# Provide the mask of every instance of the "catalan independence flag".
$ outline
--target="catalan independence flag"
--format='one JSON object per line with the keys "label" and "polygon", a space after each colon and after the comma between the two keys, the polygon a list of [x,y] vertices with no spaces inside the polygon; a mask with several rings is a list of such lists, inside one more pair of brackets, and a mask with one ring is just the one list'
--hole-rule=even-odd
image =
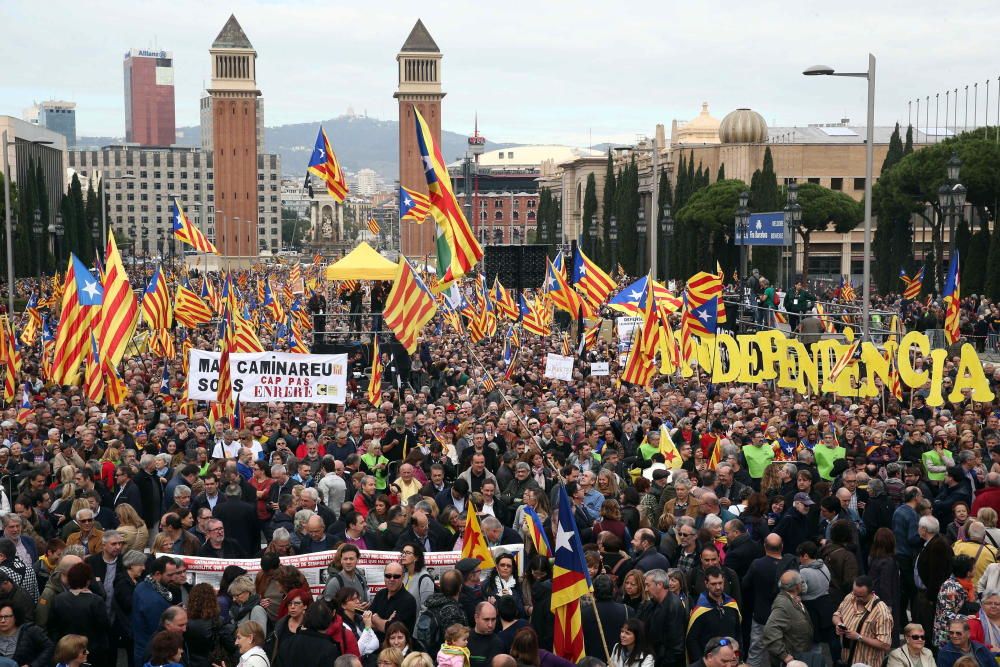
{"label": "catalan independence flag", "polygon": [[214,244],[210,242],[200,230],[192,224],[181,208],[180,203],[175,199],[173,203],[172,230],[175,238],[189,245],[197,251],[205,253],[220,254],[218,250]]}
{"label": "catalan independence flag", "polygon": [[174,314],[178,322],[187,327],[195,328],[201,325],[207,324],[211,321],[213,314],[208,304],[204,301],[187,285],[179,283],[175,295],[175,310]]}
{"label": "catalan independence flag", "polygon": [[331,147],[329,140],[321,125],[307,168],[308,174],[317,176],[325,184],[327,191],[332,198],[339,203],[343,203],[348,191],[344,174]]}
{"label": "catalan independence flag", "polygon": [[943,295],[943,300],[946,305],[944,323],[945,336],[948,344],[953,344],[960,339],[960,286],[959,253],[956,247],[951,258]]}
{"label": "catalan independence flag", "polygon": [[582,250],[578,249],[574,259],[573,268],[573,281],[576,288],[595,309],[604,303],[615,286],[614,280],[585,254]]}
{"label": "catalan independence flag", "polygon": [[444,267],[444,273],[441,277],[443,284],[459,279],[469,272],[483,258],[483,251],[461,209],[452,190],[450,178],[439,147],[434,144],[429,126],[414,105],[413,109],[418,144],[428,187],[429,215],[433,217],[444,241],[438,244],[438,264]]}
{"label": "catalan independence flag", "polygon": [[900,278],[904,285],[903,298],[909,300],[913,300],[918,298],[922,290],[922,285],[924,277],[924,272],[925,268],[922,265],[913,278],[909,277],[904,269],[900,269]]}
{"label": "catalan independence flag", "polygon": [[56,384],[65,385],[78,385],[81,379],[81,367],[87,355],[90,333],[99,323],[103,294],[100,283],[74,254],[71,254],[64,282],[61,315],[56,335],[54,358],[52,364],[51,381]]}
{"label": "catalan independence flag", "polygon": [[407,221],[422,224],[428,215],[430,207],[430,201],[428,196],[414,190],[401,186],[399,193],[399,209],[400,221]]}
{"label": "catalan independence flag", "polygon": [[399,341],[411,356],[416,352],[418,336],[424,325],[432,319],[437,309],[437,304],[433,295],[403,255],[400,255],[399,262],[393,286],[387,297],[383,313],[384,323],[391,328]]}
{"label": "catalan independence flag", "polygon": [[574,663],[578,662],[584,656],[584,644],[580,606],[580,599],[591,592],[592,586],[572,508],[564,487],[559,485],[559,501],[558,522],[554,547],[554,562],[552,578],[551,609],[555,618],[553,646],[553,653]]}
{"label": "catalan independence flag", "polygon": [[551,545],[548,536],[545,532],[543,522],[535,510],[529,506],[524,505],[524,518],[525,526],[536,551],[540,556],[548,558],[552,557],[553,553]]}
{"label": "catalan independence flag", "polygon": [[165,278],[161,272],[161,268],[157,266],[147,286],[142,298],[141,307],[143,318],[149,328],[154,330],[168,328],[170,324],[170,315],[169,296],[167,291]]}
{"label": "catalan independence flag", "polygon": [[463,535],[461,558],[474,558],[480,561],[480,567],[485,570],[496,567],[492,554],[488,546],[487,540],[480,526],[479,520],[474,508],[470,505],[467,522]]}

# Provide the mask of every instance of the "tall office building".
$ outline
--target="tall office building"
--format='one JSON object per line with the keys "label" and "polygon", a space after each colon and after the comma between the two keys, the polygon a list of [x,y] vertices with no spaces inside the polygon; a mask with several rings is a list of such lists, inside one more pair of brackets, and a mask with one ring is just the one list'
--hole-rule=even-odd
{"label": "tall office building", "polygon": [[171,52],[131,49],[124,56],[124,80],[126,123],[126,142],[147,146],[169,146],[176,143],[174,76]]}
{"label": "tall office building", "polygon": [[[216,245],[223,256],[256,256],[258,251],[258,165],[259,128],[258,117],[260,92],[255,82],[255,62],[257,54],[235,16],[231,15],[209,50],[212,61],[212,80],[201,105],[203,146],[212,155],[214,175],[215,215]],[[203,137],[210,133],[211,144]]]}
{"label": "tall office building", "polygon": [[56,100],[48,100],[40,103],[36,103],[24,111],[22,115],[23,120],[35,125],[47,128],[64,136],[68,147],[74,146],[76,142],[75,102]]}
{"label": "tall office building", "polygon": [[[416,138],[414,106],[418,109],[428,125],[434,141],[439,147],[441,139],[441,101],[445,95],[441,85],[441,69],[442,53],[422,22],[418,19],[396,57],[398,65],[398,86],[394,95],[399,105],[399,184],[426,194],[427,187],[425,174]],[[412,257],[435,252],[435,225],[426,225],[405,224],[400,231],[402,252]]]}
{"label": "tall office building", "polygon": [[376,189],[376,172],[368,168],[363,168],[357,172],[356,178],[357,180],[357,193],[363,196],[374,196]]}

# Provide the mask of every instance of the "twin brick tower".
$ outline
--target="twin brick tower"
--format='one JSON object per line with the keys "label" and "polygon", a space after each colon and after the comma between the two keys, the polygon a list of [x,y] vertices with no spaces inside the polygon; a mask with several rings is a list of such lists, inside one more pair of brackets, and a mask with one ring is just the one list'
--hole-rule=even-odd
{"label": "twin brick tower", "polygon": [[[201,102],[203,148],[212,154],[216,244],[223,256],[232,257],[256,256],[258,246],[258,154],[263,153],[263,102],[255,79],[255,62],[257,54],[235,16],[231,16],[211,46],[212,71],[211,84]],[[417,20],[396,57],[398,65],[398,85],[394,95],[399,105],[399,182],[403,186],[426,194],[427,188],[416,137],[413,105],[417,107],[429,125],[435,142],[440,147],[442,90],[441,83],[442,53],[422,22]],[[402,227],[400,245],[403,253],[414,258],[435,252],[435,224],[430,221],[422,225],[408,224]]]}

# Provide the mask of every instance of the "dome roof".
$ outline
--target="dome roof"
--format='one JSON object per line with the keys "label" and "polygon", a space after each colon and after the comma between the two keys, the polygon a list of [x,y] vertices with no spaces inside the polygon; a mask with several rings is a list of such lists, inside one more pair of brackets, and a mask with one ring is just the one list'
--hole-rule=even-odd
{"label": "dome roof", "polygon": [[747,108],[740,108],[730,113],[724,117],[719,127],[719,135],[721,142],[725,144],[744,143],[763,143],[767,141],[768,135],[767,125],[762,116],[758,113]]}

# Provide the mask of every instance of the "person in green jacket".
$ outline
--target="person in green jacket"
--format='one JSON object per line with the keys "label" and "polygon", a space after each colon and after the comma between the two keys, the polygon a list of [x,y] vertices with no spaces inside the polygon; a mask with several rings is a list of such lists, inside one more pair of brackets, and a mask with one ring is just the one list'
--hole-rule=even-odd
{"label": "person in green jacket", "polygon": [[812,310],[817,300],[815,296],[805,290],[803,283],[800,279],[795,284],[793,288],[786,293],[784,300],[784,309],[789,315],[789,325],[792,331],[797,331],[801,315]]}
{"label": "person in green jacket", "polygon": [[822,479],[833,482],[832,471],[835,461],[846,458],[846,451],[844,447],[840,446],[833,432],[828,430],[823,435],[821,442],[813,450],[818,470]]}
{"label": "person in green jacket", "polygon": [[751,478],[757,481],[757,489],[767,467],[774,460],[774,450],[764,437],[760,430],[755,430],[751,436],[743,439],[742,453],[747,463],[747,469]]}
{"label": "person in green jacket", "polygon": [[923,453],[921,459],[926,472],[927,480],[938,484],[944,480],[948,468],[955,465],[950,452],[945,447],[945,442],[943,438],[938,437],[933,440],[931,450]]}
{"label": "person in green jacket", "polygon": [[376,441],[372,441],[369,445],[366,453],[361,456],[361,470],[375,477],[377,491],[384,491],[387,486],[387,469],[389,461],[381,452],[381,445]]}

